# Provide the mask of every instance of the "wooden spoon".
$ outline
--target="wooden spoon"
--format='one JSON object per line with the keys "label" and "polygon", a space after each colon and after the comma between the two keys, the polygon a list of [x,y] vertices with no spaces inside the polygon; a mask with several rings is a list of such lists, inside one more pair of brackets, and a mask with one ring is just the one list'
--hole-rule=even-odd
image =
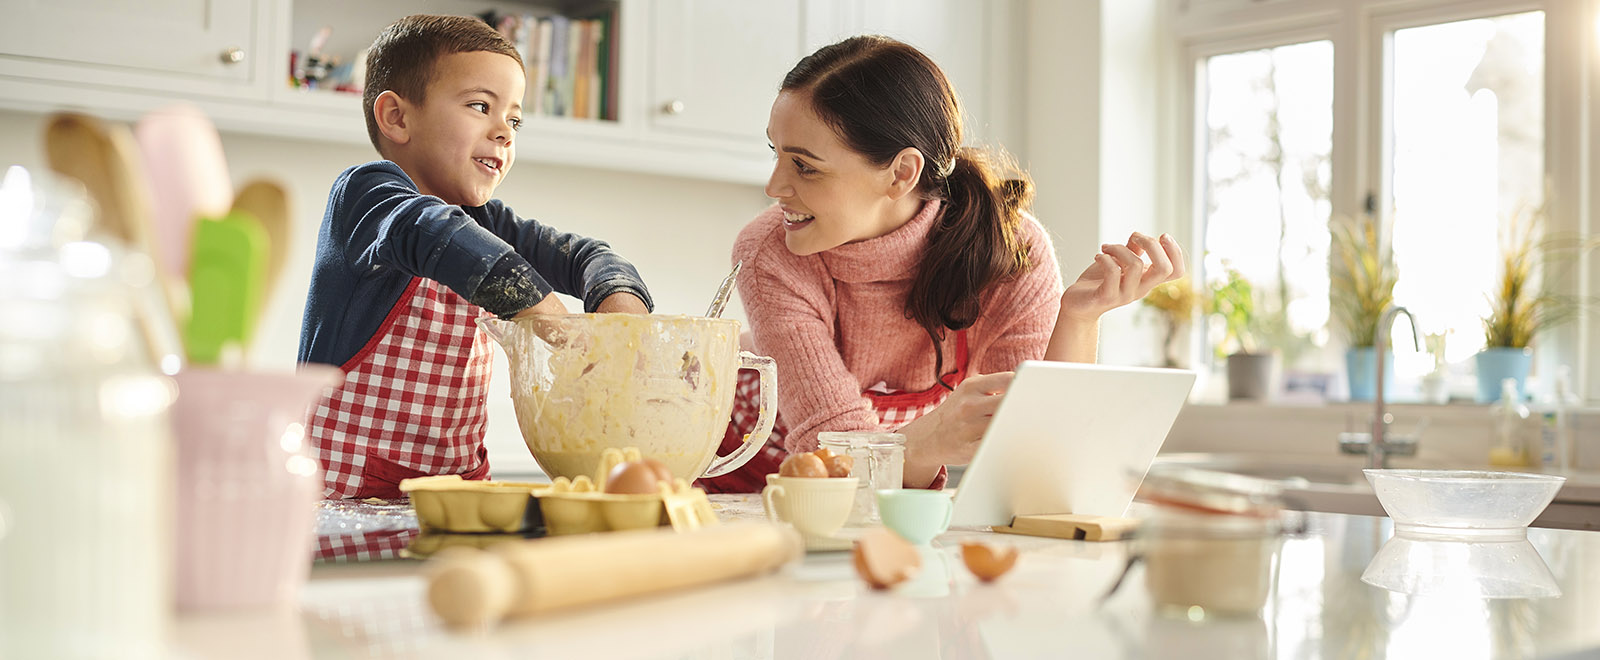
{"label": "wooden spoon", "polygon": [[268,253],[266,277],[267,292],[262,296],[263,302],[271,297],[271,292],[284,269],[289,252],[290,214],[288,195],[284,186],[275,180],[257,179],[247,183],[235,193],[232,210],[249,214],[258,221],[266,233]]}
{"label": "wooden spoon", "polygon": [[136,148],[126,128],[120,125],[108,125],[93,117],[74,113],[63,113],[52,116],[46,125],[45,140],[47,160],[52,170],[81,181],[98,207],[101,228],[133,249],[148,250],[150,243],[150,199],[135,156]]}
{"label": "wooden spoon", "polygon": [[[128,130],[120,124],[106,124],[91,116],[73,113],[61,113],[50,117],[45,130],[45,150],[50,169],[81,181],[97,206],[97,226],[108,235],[123,242],[129,250],[151,256],[150,204],[145,181],[136,156],[136,146]],[[170,282],[158,266],[155,270],[155,302],[134,305],[136,321],[142,331],[151,360],[167,370],[175,370],[182,354],[175,323],[183,316],[176,313]]]}

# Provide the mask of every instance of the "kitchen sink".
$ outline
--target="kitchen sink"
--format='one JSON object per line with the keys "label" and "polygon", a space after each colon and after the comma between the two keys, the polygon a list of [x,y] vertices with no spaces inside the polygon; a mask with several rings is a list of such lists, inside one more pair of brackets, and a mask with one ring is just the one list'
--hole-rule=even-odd
{"label": "kitchen sink", "polygon": [[[1313,511],[1380,516],[1386,516],[1363,472],[1365,457],[1339,455],[1331,453],[1324,459],[1299,455],[1252,453],[1173,453],[1158,455],[1154,465],[1178,465],[1285,482],[1284,496],[1286,504],[1292,508]],[[1533,526],[1600,531],[1600,480],[1585,475],[1570,477],[1551,505],[1534,521]],[[1396,461],[1396,467],[1416,468],[1483,467],[1426,465],[1413,460]]]}
{"label": "kitchen sink", "polygon": [[1174,453],[1160,455],[1156,458],[1155,465],[1177,465],[1272,480],[1294,481],[1296,485],[1367,486],[1361,470],[1365,465],[1360,457],[1329,456],[1326,460],[1311,460],[1303,456],[1293,456],[1245,453]]}

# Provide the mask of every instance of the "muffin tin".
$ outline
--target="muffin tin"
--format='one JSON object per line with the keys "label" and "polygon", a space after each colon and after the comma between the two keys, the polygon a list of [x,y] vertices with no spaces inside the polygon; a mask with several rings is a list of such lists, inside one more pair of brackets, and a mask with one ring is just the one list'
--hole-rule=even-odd
{"label": "muffin tin", "polygon": [[594,479],[582,475],[575,480],[559,478],[550,484],[462,480],[457,474],[403,480],[399,488],[410,495],[420,525],[425,531],[459,533],[519,533],[533,536],[574,534],[635,529],[669,525],[681,531],[719,522],[704,492],[680,478],[660,485],[658,494],[617,494],[604,492],[606,477],[617,464],[642,458],[635,447],[621,450],[608,449],[603,452]]}

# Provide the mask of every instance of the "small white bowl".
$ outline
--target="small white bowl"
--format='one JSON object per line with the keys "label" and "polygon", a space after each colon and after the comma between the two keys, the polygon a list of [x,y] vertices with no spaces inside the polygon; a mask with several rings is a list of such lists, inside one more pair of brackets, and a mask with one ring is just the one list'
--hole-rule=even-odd
{"label": "small white bowl", "polygon": [[1457,530],[1506,530],[1526,527],[1551,503],[1566,477],[1542,474],[1459,470],[1367,469],[1364,473],[1372,485],[1380,503],[1399,529],[1405,527],[1445,528]]}

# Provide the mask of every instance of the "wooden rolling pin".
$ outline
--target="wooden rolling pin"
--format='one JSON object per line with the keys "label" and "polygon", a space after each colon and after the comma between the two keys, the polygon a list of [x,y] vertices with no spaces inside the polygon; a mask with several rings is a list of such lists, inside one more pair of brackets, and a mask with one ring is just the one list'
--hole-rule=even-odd
{"label": "wooden rolling pin", "polygon": [[687,533],[666,528],[507,542],[482,550],[464,547],[450,548],[430,560],[428,600],[436,615],[452,626],[473,626],[493,624],[504,618],[527,616],[599,602],[705,584],[769,572],[803,555],[803,541],[791,527],[752,521],[709,526]]}

